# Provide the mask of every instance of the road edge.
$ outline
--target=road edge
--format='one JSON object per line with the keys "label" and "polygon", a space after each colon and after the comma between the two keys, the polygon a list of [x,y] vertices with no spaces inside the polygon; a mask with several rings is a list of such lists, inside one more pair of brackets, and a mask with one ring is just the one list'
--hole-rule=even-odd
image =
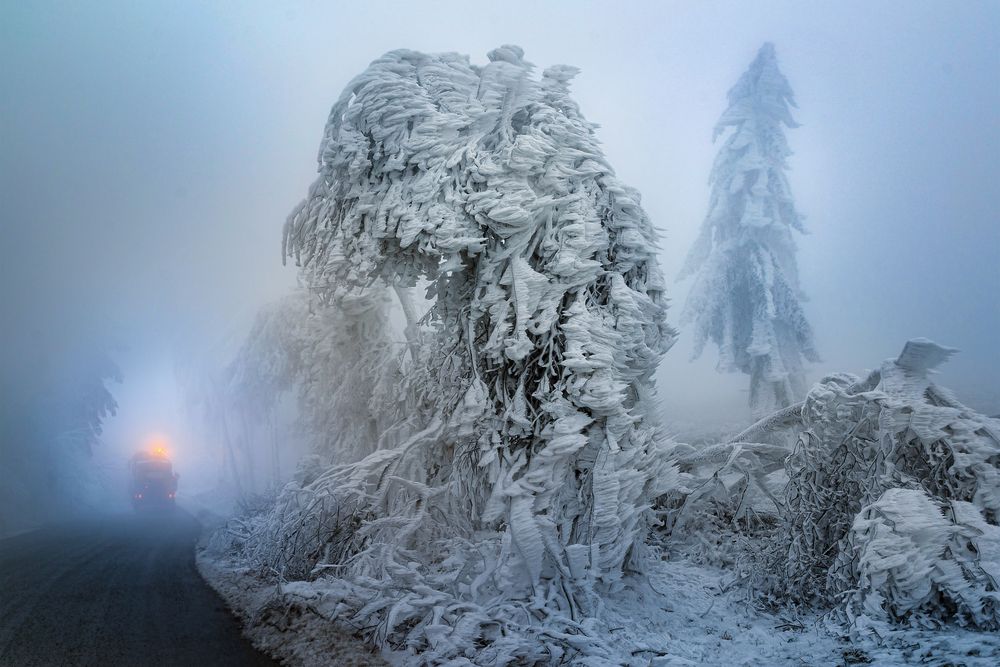
{"label": "road edge", "polygon": [[213,532],[224,528],[224,519],[215,515],[202,517],[200,511],[197,516],[204,528],[195,549],[195,565],[203,580],[216,591],[239,621],[244,635],[255,647],[288,667],[318,667],[333,664],[345,667],[362,667],[388,665],[370,645],[337,629],[333,623],[300,601],[282,593],[277,582],[267,580],[233,562],[209,551],[207,544]]}

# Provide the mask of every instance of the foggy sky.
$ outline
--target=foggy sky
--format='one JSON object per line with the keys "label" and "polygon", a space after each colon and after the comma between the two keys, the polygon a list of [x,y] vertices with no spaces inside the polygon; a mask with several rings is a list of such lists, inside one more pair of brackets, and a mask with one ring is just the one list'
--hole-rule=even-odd
{"label": "foggy sky", "polygon": [[[725,106],[725,95],[764,41],[774,41],[781,67],[797,94],[799,128],[789,132],[792,189],[811,234],[799,238],[801,277],[823,362],[810,371],[813,380],[830,371],[860,372],[897,353],[906,339],[923,335],[963,351],[944,371],[941,381],[974,407],[1000,413],[997,346],[1000,232],[1000,120],[1000,2],[542,2],[494,3],[205,3],[199,2],[3,3],[0,12],[0,309],[2,346],[9,357],[17,333],[40,329],[71,340],[84,329],[113,334],[126,348],[118,353],[126,382],[113,388],[123,411],[109,428],[109,439],[169,427],[173,359],[205,355],[243,334],[255,308],[294,285],[294,270],[280,266],[280,226],[314,177],[316,152],[329,108],[350,79],[381,54],[395,48],[462,52],[482,64],[488,51],[504,43],[518,44],[540,69],[561,62],[583,69],[571,88],[585,115],[597,123],[609,160],[624,181],[642,191],[644,206],[662,233],[662,262],[671,284],[706,212],[713,126]],[[690,338],[685,331],[657,374],[667,418],[716,413],[728,421],[745,416],[745,377],[716,375],[714,348],[692,365]],[[670,321],[677,326],[687,283],[671,287]]]}

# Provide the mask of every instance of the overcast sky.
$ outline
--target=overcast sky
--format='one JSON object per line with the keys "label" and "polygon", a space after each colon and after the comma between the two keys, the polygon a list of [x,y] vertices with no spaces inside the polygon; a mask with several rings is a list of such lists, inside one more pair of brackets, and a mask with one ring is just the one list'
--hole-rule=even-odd
{"label": "overcast sky", "polygon": [[[0,11],[0,303],[5,337],[17,328],[44,327],[70,338],[84,325],[114,332],[128,350],[120,353],[126,382],[115,390],[123,407],[118,434],[164,418],[173,356],[195,355],[242,334],[257,305],[285,292],[295,276],[280,263],[280,226],[314,177],[316,151],[329,108],[347,82],[381,53],[398,48],[467,53],[478,63],[498,44],[518,44],[540,69],[561,62],[582,68],[572,87],[586,117],[597,123],[610,161],[624,181],[640,189],[646,209],[663,233],[662,262],[671,283],[706,211],[713,125],[724,108],[726,94],[764,41],[774,41],[781,66],[797,94],[800,128],[790,132],[792,188],[811,233],[799,240],[802,281],[823,362],[811,370],[814,379],[829,371],[862,371],[895,354],[909,337],[924,336],[963,349],[941,378],[972,405],[999,412],[1000,187],[1000,2],[448,2],[252,3],[166,2],[32,3],[7,0]],[[678,420],[709,411],[741,419],[747,379],[714,374],[715,350],[690,365],[690,340],[683,334],[658,373],[667,416]],[[675,325],[688,284],[672,287]]]}

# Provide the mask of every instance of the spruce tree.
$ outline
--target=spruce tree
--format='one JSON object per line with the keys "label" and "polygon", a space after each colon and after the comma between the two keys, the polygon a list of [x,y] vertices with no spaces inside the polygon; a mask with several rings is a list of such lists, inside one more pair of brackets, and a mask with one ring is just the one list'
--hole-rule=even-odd
{"label": "spruce tree", "polygon": [[786,175],[789,150],[783,129],[797,127],[789,108],[795,106],[793,91],[779,69],[772,43],[763,44],[752,64],[728,94],[729,105],[716,125],[714,138],[729,132],[716,158],[710,178],[711,192],[709,207],[699,235],[686,260],[680,278],[696,275],[683,318],[695,325],[696,359],[709,339],[718,346],[720,372],[741,372],[750,376],[750,407],[758,414],[799,401],[805,390],[803,360],[818,361],[811,329],[802,310],[793,231],[803,232],[802,217],[797,212]]}

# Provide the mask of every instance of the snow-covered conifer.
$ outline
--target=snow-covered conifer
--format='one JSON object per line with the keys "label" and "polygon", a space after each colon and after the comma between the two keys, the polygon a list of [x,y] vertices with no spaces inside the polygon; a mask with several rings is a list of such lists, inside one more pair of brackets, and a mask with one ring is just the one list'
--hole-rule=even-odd
{"label": "snow-covered conifer", "polygon": [[744,373],[750,375],[750,407],[759,413],[791,404],[805,394],[803,360],[817,361],[810,327],[802,310],[793,231],[803,231],[801,216],[797,213],[786,175],[789,151],[783,128],[797,126],[789,110],[795,104],[792,89],[778,68],[773,45],[767,43],[728,95],[729,105],[715,127],[715,137],[731,130],[716,158],[710,180],[712,186],[708,212],[698,237],[682,269],[681,278],[696,275],[685,309],[684,319],[694,323],[697,357],[709,340],[719,347],[719,371]]}

